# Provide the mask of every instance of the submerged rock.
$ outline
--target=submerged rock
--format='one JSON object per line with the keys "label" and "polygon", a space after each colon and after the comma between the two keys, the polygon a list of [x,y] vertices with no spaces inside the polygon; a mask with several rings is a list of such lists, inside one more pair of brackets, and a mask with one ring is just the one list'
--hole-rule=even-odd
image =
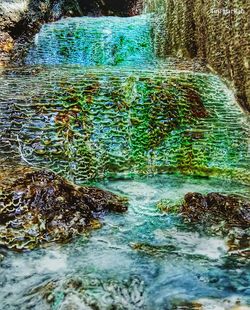
{"label": "submerged rock", "polygon": [[132,277],[124,280],[112,279],[107,278],[103,279],[99,277],[89,277],[85,274],[76,275],[70,276],[48,282],[38,287],[32,288],[28,295],[34,295],[39,294],[50,308],[51,309],[78,309],[82,310],[101,309],[145,309],[145,286],[144,281],[136,277]]}
{"label": "submerged rock", "polygon": [[11,249],[18,250],[32,249],[48,242],[64,242],[81,233],[88,228],[95,228],[100,226],[97,218],[110,211],[123,212],[127,210],[126,203],[126,199],[106,191],[93,187],[82,187],[74,185],[52,172],[41,170],[36,171],[26,167],[18,167],[13,170],[7,169],[3,169],[0,176],[0,245]]}

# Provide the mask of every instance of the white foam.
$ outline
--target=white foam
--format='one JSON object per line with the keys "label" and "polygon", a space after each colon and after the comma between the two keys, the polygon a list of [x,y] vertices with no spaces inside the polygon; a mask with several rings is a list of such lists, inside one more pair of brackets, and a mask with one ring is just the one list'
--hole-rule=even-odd
{"label": "white foam", "polygon": [[0,4],[0,8],[3,12],[3,13],[7,15],[11,12],[12,13],[16,12],[20,13],[24,13],[27,9],[28,11],[29,0],[19,0],[14,2],[4,1]]}
{"label": "white foam", "polygon": [[61,270],[65,270],[67,266],[67,256],[64,254],[60,253],[57,251],[50,251],[49,253],[42,257],[40,261],[36,263],[36,270],[38,273],[42,273],[47,271],[52,272],[56,272]]}
{"label": "white foam", "polygon": [[182,247],[181,250],[183,253],[201,255],[208,257],[210,259],[218,259],[222,256],[227,252],[227,247],[224,240],[219,238],[211,237],[212,238],[206,237],[200,237],[198,233],[193,233],[179,232],[175,229],[168,231],[167,233],[162,230],[158,229],[154,233],[157,239],[162,241],[169,240],[170,236],[172,240],[175,239],[174,243],[178,245],[179,243]]}

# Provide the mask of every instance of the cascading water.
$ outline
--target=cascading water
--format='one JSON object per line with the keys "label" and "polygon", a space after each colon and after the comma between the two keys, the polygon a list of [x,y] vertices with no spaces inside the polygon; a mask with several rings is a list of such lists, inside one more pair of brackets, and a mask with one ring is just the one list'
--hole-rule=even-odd
{"label": "cascading water", "polygon": [[[231,93],[218,77],[194,68],[190,64],[159,61],[154,55],[152,37],[152,16],[148,14],[129,18],[110,17],[92,18],[88,17],[64,19],[58,22],[43,26],[34,43],[26,59],[26,64],[61,65],[55,68],[43,67],[20,70],[14,76],[5,71],[1,76],[3,126],[0,135],[4,153],[11,135],[11,151],[15,152],[34,165],[50,168],[77,182],[125,173],[154,174],[160,172],[179,171],[191,174],[216,175],[239,178],[244,182],[249,182],[249,132],[246,117],[237,106]],[[15,82],[16,97],[10,90]],[[5,123],[6,116],[9,121],[8,129]],[[11,109],[11,114],[4,114]]]}
{"label": "cascading water", "polygon": [[[14,77],[5,73],[0,79],[3,90],[2,106],[4,119],[8,119],[9,125],[6,129],[5,120],[1,127],[2,145],[2,152],[6,152],[10,138],[7,133],[11,136],[11,152],[17,156],[21,153],[28,162],[38,166],[52,169],[79,183],[89,179],[96,179],[123,173],[131,173],[154,174],[158,172],[179,171],[191,174],[212,174],[237,178],[245,182],[249,181],[248,168],[249,164],[247,127],[244,114],[234,105],[234,100],[231,94],[217,77],[209,74],[184,72],[169,68],[153,69],[144,69],[132,68],[114,69],[110,68],[100,69],[66,68],[61,67],[57,69],[42,69],[37,72],[22,72]],[[9,90],[16,83],[16,96]],[[10,113],[3,112],[9,109]]]}
{"label": "cascading water", "polygon": [[151,41],[151,36],[150,15],[142,15],[142,16],[127,18],[111,17],[90,18],[92,17],[78,18],[69,18],[50,24],[44,25],[35,39],[35,46],[30,52],[26,60],[26,64],[47,64],[51,65],[62,64],[80,64],[85,66],[106,65],[116,65],[143,64],[152,62],[154,56]]}
{"label": "cascading water", "polygon": [[[80,184],[86,181],[106,178],[98,186],[127,195],[130,199],[129,212],[123,216],[111,215],[106,218],[104,227],[88,236],[84,236],[67,245],[44,249],[29,253],[9,255],[0,266],[0,296],[3,310],[26,309],[156,309],[197,309],[199,304],[207,304],[209,309],[215,309],[223,298],[226,305],[233,305],[238,299],[247,304],[249,291],[249,276],[244,259],[230,255],[227,251],[227,245],[222,238],[199,234],[183,224],[177,216],[161,213],[156,207],[157,202],[162,199],[179,200],[187,191],[236,193],[246,196],[250,180],[249,169],[248,127],[246,117],[238,107],[232,94],[218,77],[209,73],[201,66],[171,59],[163,62],[154,57],[154,45],[152,39],[152,18],[149,14],[130,18],[107,17],[97,18],[86,17],[65,19],[55,23],[42,26],[26,59],[27,67],[3,69],[0,73],[0,158],[15,162],[21,161],[34,166],[51,169]],[[151,176],[163,172],[181,172],[205,177],[213,175],[222,177],[226,180],[193,177],[175,174]]]}

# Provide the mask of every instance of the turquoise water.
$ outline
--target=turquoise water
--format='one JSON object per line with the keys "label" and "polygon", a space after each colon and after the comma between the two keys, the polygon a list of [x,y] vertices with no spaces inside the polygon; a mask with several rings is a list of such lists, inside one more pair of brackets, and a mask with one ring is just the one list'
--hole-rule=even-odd
{"label": "turquoise water", "polygon": [[78,238],[68,245],[58,246],[54,245],[48,248],[21,254],[9,253],[0,265],[0,297],[2,310],[27,309],[98,309],[102,310],[115,309],[198,309],[187,303],[195,300],[208,305],[202,309],[215,309],[224,299],[224,307],[218,309],[227,309],[225,305],[233,304],[239,299],[244,305],[249,301],[249,261],[229,253],[225,240],[219,237],[209,237],[184,225],[178,217],[164,214],[157,210],[156,203],[162,199],[179,200],[187,191],[195,191],[206,193],[212,191],[245,194],[248,188],[233,182],[176,176],[172,175],[102,182],[98,186],[128,196],[130,200],[129,213],[122,215],[110,215],[103,220],[103,227],[85,236]]}
{"label": "turquoise water", "polygon": [[[49,68],[36,66],[16,69],[4,70],[0,76],[0,118],[1,138],[0,152],[4,157],[7,151],[14,157],[37,167],[52,169],[71,180],[79,183],[89,180],[127,174],[155,174],[161,172],[181,171],[189,174],[216,175],[229,178],[236,178],[249,185],[250,179],[249,127],[247,117],[236,104],[233,94],[217,76],[196,70],[189,66],[182,68],[180,64],[169,61],[163,65],[141,68],[135,67],[117,68],[108,66],[101,68],[85,68],[78,66]],[[206,112],[206,117],[194,117],[197,109],[193,101],[193,112],[190,111],[188,92],[200,99]]]}
{"label": "turquoise water", "polygon": [[150,15],[143,15],[128,18],[116,17],[104,17],[96,18],[90,17],[70,18],[64,19],[54,23],[44,25],[41,30],[36,36],[33,47],[27,57],[26,64],[46,64],[50,65],[65,64],[78,64],[86,66],[114,65],[123,65],[152,63],[154,59],[153,49],[151,37],[151,30]]}

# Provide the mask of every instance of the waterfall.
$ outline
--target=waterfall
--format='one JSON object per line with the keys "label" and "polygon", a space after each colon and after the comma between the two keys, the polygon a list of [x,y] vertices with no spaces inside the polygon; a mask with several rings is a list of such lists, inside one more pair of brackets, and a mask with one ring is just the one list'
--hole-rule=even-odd
{"label": "waterfall", "polygon": [[55,23],[45,24],[37,35],[34,42],[34,46],[30,51],[26,60],[26,64],[44,64],[48,65],[65,64],[78,64],[86,66],[105,65],[127,65],[135,63],[151,63],[154,58],[153,49],[151,39],[151,32],[150,15],[142,15],[128,18],[116,17],[104,17],[94,18],[90,17],[70,18],[64,19]]}
{"label": "waterfall", "polygon": [[44,25],[34,41],[26,60],[31,67],[16,69],[15,73],[4,69],[0,75],[0,138],[1,142],[0,154],[10,153],[12,158],[19,158],[35,166],[49,168],[79,183],[87,180],[133,174],[153,174],[165,172],[179,172],[204,176],[213,175],[236,178],[246,183],[250,182],[249,130],[246,117],[237,105],[233,95],[218,77],[208,72],[201,66],[192,63],[170,59],[161,62],[154,54],[154,43],[152,37],[152,20],[151,15],[147,14],[130,18],[110,17],[93,18],[87,17],[63,19],[57,22]]}
{"label": "waterfall", "polygon": [[[134,173],[152,174],[161,172],[178,171],[208,175],[214,173],[232,175],[247,181],[249,161],[247,118],[235,104],[235,99],[218,77],[210,74],[177,70],[169,64],[168,69],[108,68],[100,69],[96,68],[68,67],[30,69],[14,76],[7,74],[0,76],[1,100],[0,114],[1,144],[0,152],[5,153],[9,147],[14,157],[17,149],[28,162],[38,166],[50,168],[79,183],[88,179]],[[19,136],[17,146],[13,142]],[[13,95],[13,84],[17,92]],[[12,145],[6,144],[11,140]]]}
{"label": "waterfall", "polygon": [[[240,108],[233,93],[221,79],[200,62],[166,57],[167,48],[179,50],[176,40],[181,30],[185,40],[180,42],[185,47],[192,39],[181,6],[195,1],[145,0],[145,11],[154,13],[125,18],[111,16],[94,18],[88,17],[67,18],[42,26],[28,52],[24,67],[0,67],[0,216],[0,310],[31,309],[36,310],[99,309],[103,310],[226,309],[249,309],[249,224],[250,178],[249,117]],[[26,0],[30,7],[19,24],[32,24],[33,9],[40,9],[35,16],[45,16],[47,5],[69,4],[73,1]],[[123,2],[120,0],[94,0],[96,7],[110,4]],[[170,33],[165,25],[167,14],[175,35],[170,39]],[[125,0],[127,8],[136,10],[136,0]],[[178,14],[165,13],[165,6],[172,5]],[[202,11],[207,1],[198,0]],[[238,17],[229,15],[230,22],[238,21]],[[89,0],[81,0],[81,5],[93,3]],[[200,18],[205,29],[209,21]],[[234,60],[239,71],[238,60],[239,52]],[[15,4],[21,0],[5,0]],[[206,38],[215,45],[216,41]]]}

